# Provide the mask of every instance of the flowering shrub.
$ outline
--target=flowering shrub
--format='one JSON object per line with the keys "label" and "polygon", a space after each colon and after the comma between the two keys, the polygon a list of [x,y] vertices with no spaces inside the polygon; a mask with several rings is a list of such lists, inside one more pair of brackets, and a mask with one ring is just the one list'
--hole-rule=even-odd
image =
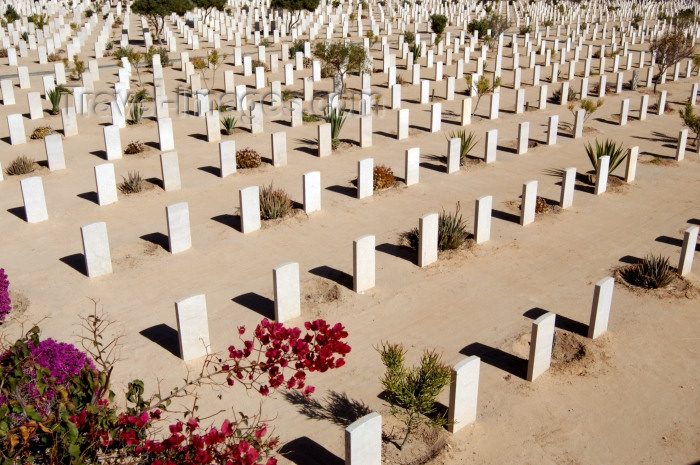
{"label": "flowering shrub", "polygon": [[7,276],[4,271],[4,269],[0,268],[0,323],[5,321],[7,315],[12,309],[11,300],[9,294],[9,281]]}
{"label": "flowering shrub", "polygon": [[238,327],[238,334],[241,344],[229,346],[227,356],[209,355],[204,361],[202,371],[165,395],[155,394],[145,400],[143,381],[135,380],[128,384],[125,410],[118,411],[109,383],[113,365],[109,358],[114,342],[103,342],[104,320],[96,314],[86,319],[91,336],[82,342],[92,359],[71,345],[59,343],[51,339],[39,341],[39,329],[35,327],[0,356],[0,463],[99,463],[109,455],[111,463],[139,463],[157,465],[208,465],[215,463],[230,465],[276,464],[276,459],[269,456],[278,445],[278,438],[267,436],[267,425],[257,417],[238,416],[224,421],[220,427],[202,427],[193,407],[185,413],[186,420],[176,420],[168,426],[169,435],[160,440],[154,440],[155,431],[160,431],[161,416],[174,399],[195,395],[197,388],[203,385],[224,386],[241,385],[264,396],[276,388],[303,389],[306,396],[314,392],[314,387],[306,384],[306,372],[322,372],[343,366],[350,348],[344,341],[348,334],[341,324],[330,325],[323,320],[304,323],[306,332],[264,319],[246,338],[246,327]]}

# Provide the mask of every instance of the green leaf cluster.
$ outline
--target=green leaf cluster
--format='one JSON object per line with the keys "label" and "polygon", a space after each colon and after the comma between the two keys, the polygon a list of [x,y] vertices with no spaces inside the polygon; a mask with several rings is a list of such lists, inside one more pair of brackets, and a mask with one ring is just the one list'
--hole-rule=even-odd
{"label": "green leaf cluster", "polygon": [[386,400],[390,405],[392,414],[400,418],[406,426],[406,433],[399,448],[403,448],[412,432],[422,423],[438,426],[445,425],[446,419],[442,416],[438,415],[435,406],[437,398],[444,388],[449,384],[451,375],[451,368],[441,362],[441,356],[434,351],[425,350],[418,366],[408,368],[405,364],[405,351],[402,344],[383,343],[377,349],[386,368],[386,373],[380,380],[385,390]]}

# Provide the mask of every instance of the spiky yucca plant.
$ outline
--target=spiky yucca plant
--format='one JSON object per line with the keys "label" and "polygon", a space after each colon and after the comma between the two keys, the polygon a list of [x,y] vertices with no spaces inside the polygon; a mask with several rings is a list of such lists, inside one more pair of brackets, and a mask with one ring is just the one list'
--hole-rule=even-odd
{"label": "spiky yucca plant", "polygon": [[21,155],[12,160],[8,166],[5,171],[7,175],[21,175],[30,173],[35,170],[35,161],[31,158],[24,155]]}
{"label": "spiky yucca plant", "polygon": [[235,127],[237,123],[237,119],[235,117],[231,116],[224,116],[221,121],[224,127],[224,130],[227,135],[230,135],[234,133]]}
{"label": "spiky yucca plant", "polygon": [[471,151],[475,146],[478,141],[475,134],[472,132],[467,133],[465,130],[459,130],[448,133],[450,134],[445,137],[448,141],[454,138],[460,138],[460,164],[464,164],[464,161]]}
{"label": "spiky yucca plant", "polygon": [[326,122],[331,124],[332,149],[334,150],[338,148],[339,142],[339,138],[340,132],[344,124],[347,117],[345,114],[345,110],[341,108],[332,108],[325,116]]}
{"label": "spiky yucca plant", "polygon": [[618,143],[610,139],[606,139],[601,145],[596,138],[595,147],[590,144],[585,145],[585,149],[588,157],[595,171],[598,171],[598,162],[601,157],[606,156],[610,156],[609,165],[609,173],[611,173],[623,162],[627,155],[627,152],[621,143]]}
{"label": "spiky yucca plant", "polygon": [[122,177],[123,181],[118,187],[121,192],[125,194],[140,193],[143,189],[143,179],[138,171],[131,172],[131,170],[126,178]]}
{"label": "spiky yucca plant", "polygon": [[650,289],[656,289],[666,287],[675,279],[675,273],[669,263],[669,258],[650,254],[645,257],[638,263],[627,268],[622,271],[622,277],[629,283],[633,285]]}
{"label": "spiky yucca plant", "polygon": [[[442,251],[446,250],[457,249],[468,239],[469,235],[467,228],[467,223],[462,218],[460,213],[461,205],[457,202],[455,213],[448,213],[443,210],[439,216],[438,229],[438,249]],[[420,232],[417,227],[400,234],[400,239],[410,247],[417,250],[419,246]]]}
{"label": "spiky yucca plant", "polygon": [[265,220],[281,218],[290,213],[293,205],[290,197],[283,189],[274,189],[272,182],[270,185],[261,187],[259,193],[261,219]]}

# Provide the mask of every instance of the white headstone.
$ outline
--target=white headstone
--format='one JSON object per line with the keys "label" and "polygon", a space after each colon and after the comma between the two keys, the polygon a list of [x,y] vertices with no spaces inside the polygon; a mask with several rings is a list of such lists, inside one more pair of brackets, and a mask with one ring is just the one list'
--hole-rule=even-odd
{"label": "white headstone", "polygon": [[45,136],[44,141],[49,169],[52,171],[61,170],[66,168],[62,139],[61,134],[52,134]]}
{"label": "white headstone", "polygon": [[595,288],[588,334],[589,338],[594,339],[598,337],[602,334],[607,331],[608,324],[614,285],[614,278],[607,277],[596,283]]}
{"label": "white headstone", "polygon": [[275,308],[275,321],[281,323],[301,316],[300,286],[299,275],[299,262],[290,262],[278,266],[273,269],[274,298]]}
{"label": "white headstone", "polygon": [[450,396],[448,420],[448,429],[451,433],[455,433],[462,429],[466,426],[476,421],[480,365],[480,358],[476,356],[470,356],[453,367],[452,371],[450,387]]}
{"label": "white headstone", "polygon": [[552,348],[556,315],[550,311],[535,320],[532,325],[530,348],[527,371],[527,380],[532,382],[550,368],[551,361]]}
{"label": "white headstone", "polygon": [[219,147],[220,173],[220,177],[224,178],[231,174],[235,174],[237,169],[236,162],[236,146],[234,140],[228,140],[220,142]]}
{"label": "white headstone", "polygon": [[175,302],[179,341],[180,355],[184,361],[188,361],[202,357],[209,354],[210,342],[207,313],[206,299],[204,294],[195,294],[179,300]]}
{"label": "white headstone", "polygon": [[106,153],[107,160],[122,159],[122,148],[119,127],[115,125],[109,125],[105,126],[103,130]]}
{"label": "white headstone", "polygon": [[375,235],[366,235],[358,238],[353,241],[353,290],[361,294],[375,286]]}
{"label": "white headstone", "polygon": [[116,183],[114,165],[111,163],[104,163],[94,167],[98,200],[98,204],[102,206],[117,202],[118,199]]}
{"label": "white headstone", "polygon": [[166,206],[166,212],[168,228],[169,248],[172,254],[180,253],[191,248],[192,244],[191,240],[190,219],[188,204],[187,202],[178,202]]}
{"label": "white headstone", "polygon": [[246,234],[259,230],[261,226],[259,190],[259,186],[251,186],[240,189],[239,193],[241,221],[241,233]]}
{"label": "white headstone", "polygon": [[438,235],[439,213],[430,213],[420,217],[419,222],[419,237],[418,260],[418,266],[423,267],[427,266],[438,260]]}
{"label": "white headstone", "polygon": [[81,227],[81,232],[86,268],[86,273],[88,277],[96,277],[112,273],[112,265],[106,223],[104,222],[94,222]]}
{"label": "white headstone", "polygon": [[20,180],[20,184],[24,203],[26,221],[30,223],[35,223],[48,220],[48,216],[44,192],[42,180],[38,175]]}
{"label": "white headstone", "polygon": [[178,157],[177,152],[165,152],[160,155],[161,168],[163,187],[165,191],[179,190],[181,187],[181,182]]}

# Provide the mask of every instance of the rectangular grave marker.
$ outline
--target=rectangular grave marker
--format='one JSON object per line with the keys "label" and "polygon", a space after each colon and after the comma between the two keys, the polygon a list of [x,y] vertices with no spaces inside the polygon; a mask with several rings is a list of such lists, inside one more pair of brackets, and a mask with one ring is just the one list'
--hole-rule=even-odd
{"label": "rectangular grave marker", "polygon": [[86,273],[88,277],[97,277],[112,273],[112,265],[106,223],[104,222],[94,222],[81,227],[81,232],[86,269]]}
{"label": "rectangular grave marker", "polygon": [[220,177],[224,178],[231,174],[235,174],[237,169],[236,164],[236,146],[234,140],[228,140],[220,142],[219,146],[220,176]]}
{"label": "rectangular grave marker", "polygon": [[170,151],[175,149],[174,143],[172,122],[172,118],[159,118],[158,122],[159,146],[161,151]]}
{"label": "rectangular grave marker", "polygon": [[492,203],[493,199],[492,196],[483,196],[476,199],[475,204],[474,236],[477,244],[481,244],[490,240],[492,209]]}
{"label": "rectangular grave marker", "polygon": [[560,208],[565,209],[571,207],[573,203],[574,192],[576,177],[576,167],[569,167],[564,170],[560,199]]}
{"label": "rectangular grave marker", "polygon": [[595,287],[588,334],[589,338],[594,339],[598,337],[602,334],[607,331],[608,324],[614,285],[614,278],[607,277],[596,283]]}
{"label": "rectangular grave marker", "polygon": [[373,196],[373,178],[374,160],[370,158],[358,160],[357,170],[358,174],[357,183],[357,199]]}
{"label": "rectangular grave marker", "polygon": [[454,434],[468,425],[476,421],[480,367],[480,358],[476,356],[471,356],[463,360],[453,367],[451,376],[449,409],[448,418],[448,430]]}
{"label": "rectangular grave marker", "polygon": [[25,213],[25,218],[28,223],[35,223],[48,220],[48,216],[42,180],[38,175],[20,180],[20,184],[23,198]]}
{"label": "rectangular grave marker", "polygon": [[551,361],[552,347],[556,315],[550,311],[535,320],[532,325],[530,348],[527,371],[527,380],[532,382],[550,368]]}
{"label": "rectangular grave marker", "polygon": [[598,159],[598,167],[596,175],[596,181],[594,191],[594,195],[602,195],[606,191],[607,185],[607,181],[609,173],[609,166],[610,156],[604,156],[599,158]]}
{"label": "rectangular grave marker", "polygon": [[358,293],[361,294],[375,286],[375,235],[366,235],[358,238],[353,241],[353,290]]}
{"label": "rectangular grave marker", "polygon": [[275,321],[281,323],[301,316],[300,282],[299,279],[299,263],[295,262],[290,262],[278,266],[273,269],[274,302],[275,312]]}
{"label": "rectangular grave marker", "polygon": [[11,145],[19,145],[24,144],[27,142],[23,119],[23,114],[8,114],[7,119],[10,136],[10,141]]}
{"label": "rectangular grave marker", "polygon": [[273,166],[278,167],[287,165],[287,152],[286,131],[279,131],[271,134],[272,158]]}
{"label": "rectangular grave marker", "polygon": [[418,267],[424,267],[430,265],[438,260],[438,233],[439,213],[430,213],[419,217],[419,239],[418,262]]}
{"label": "rectangular grave marker", "polygon": [[176,315],[178,331],[180,355],[185,362],[206,356],[209,352],[210,342],[206,301],[205,294],[195,294],[179,300],[175,302]]}
{"label": "rectangular grave marker", "polygon": [[62,139],[61,134],[52,134],[45,136],[44,141],[47,157],[49,169],[52,171],[61,170],[66,168]]}
{"label": "rectangular grave marker", "polygon": [[191,248],[192,244],[191,238],[189,209],[187,202],[178,202],[166,206],[166,213],[168,228],[169,249],[172,254],[183,252]]}
{"label": "rectangular grave marker", "polygon": [[345,429],[345,465],[382,465],[382,419],[380,414],[373,412],[357,420]]}
{"label": "rectangular grave marker", "polygon": [[320,171],[312,171],[303,174],[303,188],[304,210],[306,214],[321,210],[321,175]]}
{"label": "rectangular grave marker", "polygon": [[520,224],[523,226],[530,224],[535,220],[535,214],[538,182],[534,180],[523,183],[522,194],[522,201],[520,219]]}
{"label": "rectangular grave marker", "polygon": [[121,143],[119,127],[115,125],[104,126],[103,132],[106,151],[106,156],[107,160],[122,159],[122,147]]}
{"label": "rectangular grave marker", "polygon": [[181,189],[181,182],[178,156],[177,152],[165,152],[160,155],[161,168],[163,187],[165,191],[177,190]]}
{"label": "rectangular grave marker", "polygon": [[696,225],[690,227],[684,232],[684,236],[678,268],[678,272],[681,277],[691,272],[694,255],[698,238],[699,227]]}
{"label": "rectangular grave marker", "polygon": [[111,163],[105,163],[94,166],[98,203],[101,207],[102,206],[117,202],[118,198],[115,175],[114,165]]}
{"label": "rectangular grave marker", "polygon": [[259,230],[261,226],[259,191],[259,186],[251,186],[240,189],[239,194],[241,218],[241,233],[246,234]]}

